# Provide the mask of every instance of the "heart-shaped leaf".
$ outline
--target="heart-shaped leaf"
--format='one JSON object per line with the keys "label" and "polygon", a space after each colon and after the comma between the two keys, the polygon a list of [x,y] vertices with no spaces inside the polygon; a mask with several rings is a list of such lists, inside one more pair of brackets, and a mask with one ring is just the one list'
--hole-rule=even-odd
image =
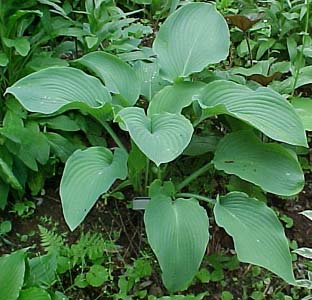
{"label": "heart-shaped leaf", "polygon": [[89,53],[76,61],[85,66],[92,71],[97,75],[104,81],[106,86],[110,92],[120,95],[126,103],[130,105],[134,105],[138,98],[140,93],[140,83],[137,75],[135,71],[126,63],[116,56],[103,52],[98,51],[98,52]]}
{"label": "heart-shaped leaf", "polygon": [[76,150],[73,154],[67,161],[65,167],[60,187],[60,192],[64,216],[67,223],[71,230],[74,230],[83,220],[95,203],[100,195],[104,193],[109,189],[116,179],[125,179],[127,175],[127,154],[124,150],[117,148],[113,153],[109,150],[103,147],[92,147],[85,150]]}
{"label": "heart-shaped leaf", "polygon": [[142,108],[132,107],[122,109],[117,115],[123,122],[132,139],[142,152],[158,166],[162,163],[170,162],[180,155],[190,142],[193,131],[192,123],[183,116],[178,114],[164,113],[155,114],[149,117],[146,116],[144,111]]}
{"label": "heart-shaped leaf", "polygon": [[239,131],[227,135],[220,141],[217,147],[213,161],[215,166],[218,170],[222,170],[229,174],[234,174],[245,180],[253,183],[259,186],[265,191],[280,195],[288,196],[296,194],[300,192],[304,185],[304,175],[300,165],[294,153],[279,144],[263,144],[251,131]]}
{"label": "heart-shaped leaf", "polygon": [[88,75],[80,70],[68,67],[52,67],[31,74],[19,80],[12,86],[5,91],[15,96],[16,98],[28,111],[49,114],[57,112],[62,108],[79,108],[84,106],[94,108],[102,107],[104,103],[111,102],[111,97],[105,86],[96,78]]}
{"label": "heart-shaped leaf", "polygon": [[269,88],[261,87],[254,91],[245,86],[233,82],[221,80],[217,80],[207,85],[202,91],[202,96],[199,101],[201,107],[205,109],[207,114],[213,115],[216,114],[227,114],[242,120],[248,123],[273,139],[290,144],[303,146],[307,147],[307,142],[304,129],[301,120],[291,105],[280,95]]}
{"label": "heart-shaped leaf", "polygon": [[178,83],[171,86],[167,86],[161,90],[153,97],[148,109],[148,115],[164,112],[175,113],[181,113],[182,109],[190,105],[194,100],[198,100],[202,88],[205,87],[205,84],[200,82],[181,82],[183,83]]}
{"label": "heart-shaped leaf", "polygon": [[165,78],[172,81],[179,77],[186,77],[193,73],[202,71],[207,65],[219,62],[227,57],[229,48],[229,32],[227,24],[224,18],[216,10],[214,5],[205,3],[190,3],[182,7],[168,17],[161,27],[155,40],[153,46],[153,51],[157,54],[160,66]]}
{"label": "heart-shaped leaf", "polygon": [[293,284],[295,283],[292,267],[292,262],[287,239],[285,235],[284,230],[273,210],[266,206],[266,204],[253,198],[249,198],[246,194],[238,192],[232,192],[217,200],[214,210],[215,219],[218,225],[224,228],[233,238],[236,252],[240,261],[258,265],[267,269],[278,275],[286,281]]}
{"label": "heart-shaped leaf", "polygon": [[173,202],[169,196],[156,189],[151,186],[150,201],[145,212],[144,218],[148,239],[151,246],[158,259],[162,272],[163,281],[167,289],[172,292],[184,289],[188,286],[197,272],[205,252],[209,238],[209,221],[206,211],[193,199],[178,199]]}
{"label": "heart-shaped leaf", "polygon": [[103,283],[109,279],[109,273],[108,269],[100,265],[93,265],[90,269],[86,275],[86,280],[91,286],[96,287],[103,285]]}
{"label": "heart-shaped leaf", "polygon": [[10,39],[3,37],[3,41],[6,46],[10,48],[15,48],[16,52],[20,55],[26,57],[30,50],[30,43],[27,38],[23,37],[19,37],[15,39]]}

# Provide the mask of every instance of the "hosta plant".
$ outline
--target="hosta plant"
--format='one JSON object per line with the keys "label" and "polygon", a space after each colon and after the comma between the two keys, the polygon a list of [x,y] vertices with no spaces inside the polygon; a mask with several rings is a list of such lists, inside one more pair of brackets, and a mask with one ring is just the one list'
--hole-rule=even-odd
{"label": "hosta plant", "polygon": [[[224,228],[233,239],[236,252],[240,261],[255,264],[268,269],[291,284],[295,283],[288,243],[282,226],[272,209],[263,202],[245,193],[234,191],[224,195],[199,195],[190,189],[192,181],[214,170],[220,173],[233,175],[267,192],[288,197],[300,192],[304,184],[304,177],[293,146],[308,147],[303,126],[297,114],[284,97],[269,88],[259,87],[254,89],[213,75],[206,82],[195,81],[195,75],[209,66],[216,68],[218,63],[227,58],[230,43],[229,30],[224,19],[210,3],[191,3],[183,6],[169,16],[161,26],[153,43],[154,61],[137,61],[131,66],[116,56],[103,52],[93,52],[75,61],[74,65],[90,72],[92,76],[79,69],[71,67],[57,67],[45,69],[23,78],[7,89],[6,93],[13,95],[30,112],[56,116],[68,110],[78,109],[92,116],[107,130],[114,142],[109,141],[112,147],[91,147],[85,150],[78,150],[67,160],[60,186],[60,192],[65,219],[71,230],[77,228],[100,196],[110,190],[115,191],[132,184],[135,193],[142,195],[148,187],[150,199],[144,218],[148,240],[159,262],[165,287],[172,292],[186,288],[198,270],[209,240],[209,218],[204,207],[206,201],[212,208],[217,225]],[[194,164],[199,161],[204,163],[180,182],[173,182],[166,171],[173,164],[182,159],[186,155],[192,155]],[[218,134],[217,138],[210,135],[201,136],[199,128],[205,128],[207,123]],[[114,129],[111,123],[117,123],[124,132]]]}

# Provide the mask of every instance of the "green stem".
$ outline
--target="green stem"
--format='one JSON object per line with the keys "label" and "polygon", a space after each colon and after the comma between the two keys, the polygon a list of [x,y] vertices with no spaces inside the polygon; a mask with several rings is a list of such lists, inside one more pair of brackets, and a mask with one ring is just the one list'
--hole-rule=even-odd
{"label": "green stem", "polygon": [[118,136],[116,134],[107,122],[105,121],[100,117],[96,117],[96,118],[105,129],[112,138],[117,145],[119,147],[125,151],[127,152],[126,148],[125,147],[122,143]]}
{"label": "green stem", "polygon": [[[303,60],[305,44],[306,44],[306,37],[308,36],[309,22],[309,0],[306,0],[306,4],[305,2],[307,9],[306,17],[305,28],[304,33],[302,39],[302,45],[299,58],[299,62],[301,62]],[[299,65],[296,69],[294,81],[292,92],[291,96],[293,97],[295,92],[296,87],[299,77],[300,68]]]}
{"label": "green stem", "polygon": [[253,59],[251,47],[250,42],[250,36],[249,32],[245,32],[245,37],[246,41],[249,54],[250,61],[251,67],[253,64]]}
{"label": "green stem", "polygon": [[158,167],[157,168],[157,177],[162,183],[162,171],[160,166]]}
{"label": "green stem", "polygon": [[211,204],[215,204],[216,202],[216,200],[200,195],[191,193],[178,193],[177,192],[176,197],[181,197],[194,198],[198,200],[204,201]]}
{"label": "green stem", "polygon": [[193,126],[194,128],[198,126],[204,119],[200,118],[198,119],[193,122]]}
{"label": "green stem", "polygon": [[195,180],[196,178],[200,176],[206,172],[210,169],[211,169],[213,165],[212,162],[209,162],[186,178],[177,186],[177,191],[179,191],[181,190],[191,182]]}
{"label": "green stem", "polygon": [[147,157],[146,160],[146,165],[145,178],[145,182],[144,186],[145,190],[145,193],[147,193],[147,188],[149,180],[149,173],[150,161]]}

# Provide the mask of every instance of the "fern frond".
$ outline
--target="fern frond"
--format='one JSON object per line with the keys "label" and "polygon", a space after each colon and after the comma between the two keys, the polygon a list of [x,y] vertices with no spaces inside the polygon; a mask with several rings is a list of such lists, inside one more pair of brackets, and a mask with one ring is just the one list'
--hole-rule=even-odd
{"label": "fern frond", "polygon": [[43,247],[45,251],[49,253],[57,251],[59,252],[61,248],[64,244],[63,238],[59,235],[53,231],[51,231],[40,225],[38,225],[39,230],[41,239],[41,246]]}
{"label": "fern frond", "polygon": [[79,240],[74,244],[70,248],[70,256],[73,258],[74,264],[81,262],[84,264],[86,259],[93,261],[104,257],[104,253],[108,252],[114,245],[114,243],[105,239],[102,234],[98,233],[93,233],[87,232],[86,234],[82,233]]}

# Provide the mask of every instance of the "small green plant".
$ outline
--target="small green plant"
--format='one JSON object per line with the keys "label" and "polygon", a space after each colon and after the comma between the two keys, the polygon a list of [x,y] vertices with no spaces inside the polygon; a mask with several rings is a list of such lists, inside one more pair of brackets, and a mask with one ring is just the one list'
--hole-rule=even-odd
{"label": "small green plant", "polygon": [[11,212],[16,213],[19,217],[26,218],[30,216],[35,212],[36,207],[35,202],[27,200],[29,201],[18,202],[14,203],[13,207]]}
{"label": "small green plant", "polygon": [[[33,257],[28,249],[23,249],[4,256],[0,257],[0,276],[1,300],[9,299],[12,300],[43,299],[52,300],[50,299],[63,300],[68,299],[65,295],[78,288],[85,288],[89,286],[95,287],[99,287],[105,284],[114,287],[112,272],[116,267],[111,261],[113,256],[118,254],[118,248],[112,239],[106,240],[100,233],[82,233],[79,239],[74,243],[70,245],[66,242],[66,235],[58,233],[58,227],[55,224],[51,230],[39,225],[41,241],[41,246],[46,252],[46,254]],[[140,277],[135,272],[144,272],[144,265],[139,260],[135,262],[133,267],[128,266],[127,276],[136,280]],[[70,284],[65,291],[63,282],[69,280]]]}
{"label": "small green plant", "polygon": [[8,233],[12,230],[12,225],[11,221],[1,221],[0,226],[0,236],[4,235]]}
{"label": "small green plant", "polygon": [[3,243],[7,244],[11,244],[12,243],[8,240],[7,240],[6,236],[12,229],[12,225],[11,221],[5,220],[1,220],[0,223],[0,245],[4,244]]}
{"label": "small green plant", "polygon": [[10,299],[19,300],[34,299],[54,299],[64,300],[68,298],[62,293],[58,291],[54,292],[50,291],[49,289],[54,283],[56,279],[55,275],[56,273],[56,263],[55,256],[50,255],[41,256],[29,259],[26,248],[1,257],[0,262],[1,271],[0,272],[0,285],[1,291],[0,298],[1,300]]}
{"label": "small green plant", "polygon": [[[266,268],[292,284],[296,284],[288,242],[282,226],[273,210],[252,196],[237,190],[224,195],[222,189],[210,194],[199,194],[190,188],[192,182],[209,174],[208,178],[212,178],[213,174],[234,175],[261,190],[263,198],[266,192],[284,196],[291,196],[300,192],[304,184],[304,175],[296,154],[290,146],[308,147],[303,124],[294,109],[284,97],[270,88],[244,85],[218,76],[219,62],[226,59],[229,53],[230,37],[227,23],[211,3],[191,3],[182,6],[168,17],[162,25],[153,43],[151,62],[138,59],[132,66],[114,55],[99,51],[88,54],[73,62],[92,72],[92,76],[76,68],[70,67],[56,67],[44,69],[25,77],[6,90],[6,95],[12,95],[30,112],[46,115],[60,115],[68,110],[80,110],[90,115],[101,124],[110,136],[109,147],[98,146],[75,151],[66,162],[60,188],[60,192],[65,219],[71,230],[76,229],[102,194],[115,193],[132,184],[135,194],[146,196],[147,191],[151,199],[145,211],[144,219],[148,240],[160,264],[164,284],[171,293],[184,289],[191,283],[199,268],[209,240],[209,220],[206,208],[210,208],[218,226],[223,227],[233,239],[236,252],[239,260]],[[183,175],[184,179],[178,182],[171,180],[170,167],[183,160],[186,151],[193,154],[188,161],[191,165],[198,163],[198,168]],[[203,81],[196,80],[198,73],[213,65],[214,72]],[[198,149],[198,138],[210,145],[206,152],[194,155],[194,149]],[[201,135],[201,128],[205,128],[211,135]],[[123,133],[111,126],[113,122],[118,124]],[[117,186],[113,186],[117,180],[125,180]]]}

